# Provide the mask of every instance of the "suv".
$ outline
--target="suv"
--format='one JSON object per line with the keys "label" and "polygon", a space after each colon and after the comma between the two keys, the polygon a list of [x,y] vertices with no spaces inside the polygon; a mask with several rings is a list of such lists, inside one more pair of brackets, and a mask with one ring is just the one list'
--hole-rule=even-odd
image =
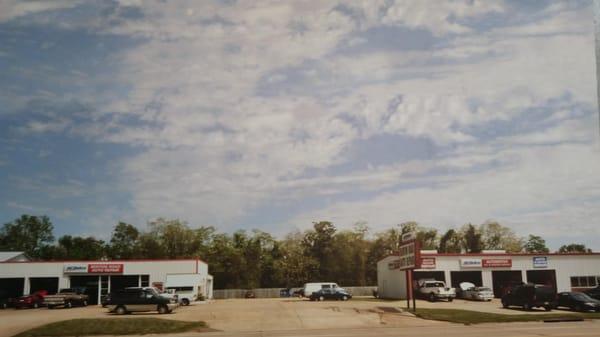
{"label": "suv", "polygon": [[121,315],[133,312],[141,312],[156,311],[160,314],[170,313],[177,307],[177,303],[174,303],[166,297],[161,296],[154,290],[150,288],[129,288],[111,293],[107,300],[106,304],[111,312]]}
{"label": "suv", "polygon": [[597,287],[590,289],[584,291],[584,293],[588,295],[588,296],[597,300],[600,300],[600,286],[597,286]]}
{"label": "suv", "polygon": [[447,287],[443,281],[439,281],[431,279],[422,279],[417,282],[417,294],[433,302],[439,299],[446,299],[451,303],[456,296],[456,289]]}
{"label": "suv", "polygon": [[53,295],[49,295],[44,297],[44,303],[50,310],[58,306],[62,306],[66,308],[70,308],[74,306],[74,305],[87,306],[88,302],[88,295],[85,294],[86,288],[80,287],[82,288],[69,288],[61,289],[57,294]]}
{"label": "suv", "polygon": [[510,306],[520,306],[525,310],[530,310],[537,307],[543,307],[546,311],[550,311],[555,305],[556,293],[554,288],[548,286],[531,284],[521,284],[510,289],[508,293],[503,296],[501,301],[504,308],[508,308]]}

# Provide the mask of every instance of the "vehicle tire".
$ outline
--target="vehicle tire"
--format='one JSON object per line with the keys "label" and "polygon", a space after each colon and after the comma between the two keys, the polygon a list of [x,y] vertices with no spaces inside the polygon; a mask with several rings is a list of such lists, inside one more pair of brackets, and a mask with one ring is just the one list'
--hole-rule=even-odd
{"label": "vehicle tire", "polygon": [[66,302],[64,306],[66,308],[72,308],[72,306],[73,306],[71,302]]}
{"label": "vehicle tire", "polygon": [[56,306],[50,305],[48,305],[48,309],[54,309],[55,307]]}
{"label": "vehicle tire", "polygon": [[35,309],[39,308],[39,304],[36,302],[31,306]]}
{"label": "vehicle tire", "polygon": [[159,305],[157,309],[158,313],[161,314],[167,314],[169,311],[168,307],[164,305]]}
{"label": "vehicle tire", "polygon": [[7,308],[7,304],[5,303],[1,303],[0,305],[0,309],[6,309]]}
{"label": "vehicle tire", "polygon": [[324,301],[324,297],[322,296],[320,296],[319,299],[319,301]]}
{"label": "vehicle tire", "polygon": [[87,299],[86,301],[85,299],[82,303],[82,304],[84,307],[88,305]]}
{"label": "vehicle tire", "polygon": [[530,305],[527,303],[526,303],[522,305],[523,309],[523,310],[528,311],[530,311],[532,309]]}
{"label": "vehicle tire", "polygon": [[507,301],[503,300],[500,302],[502,303],[502,307],[506,309],[507,307],[508,309],[509,305]]}
{"label": "vehicle tire", "polygon": [[428,298],[430,302],[435,302],[436,298],[434,293],[430,293]]}
{"label": "vehicle tire", "polygon": [[348,299],[348,297],[344,295],[342,298],[342,301],[347,301]]}
{"label": "vehicle tire", "polygon": [[551,311],[552,310],[552,306],[548,305],[546,306],[544,306],[545,311]]}
{"label": "vehicle tire", "polygon": [[183,306],[188,306],[190,305],[190,301],[188,299],[184,298],[183,300],[182,298],[182,302],[181,300]]}
{"label": "vehicle tire", "polygon": [[123,315],[127,313],[127,312],[126,308],[122,306],[119,306],[115,309],[115,313],[119,315]]}

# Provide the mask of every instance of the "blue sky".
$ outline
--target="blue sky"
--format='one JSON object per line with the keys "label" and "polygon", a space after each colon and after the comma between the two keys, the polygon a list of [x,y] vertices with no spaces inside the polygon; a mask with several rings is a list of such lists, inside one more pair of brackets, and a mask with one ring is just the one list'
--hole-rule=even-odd
{"label": "blue sky", "polygon": [[212,225],[223,231],[259,228],[279,235],[310,227],[312,221],[331,220],[340,228],[350,228],[355,222],[366,222],[376,232],[409,220],[440,229],[494,220],[513,228],[519,235],[542,234],[554,249],[562,243],[581,242],[600,250],[600,162],[592,11],[590,1],[307,1],[200,1],[178,2],[147,1],[5,1],[0,4],[0,218],[7,222],[23,213],[49,215],[59,234],[83,234],[106,238],[118,220],[142,226],[155,217],[180,218],[194,226]]}

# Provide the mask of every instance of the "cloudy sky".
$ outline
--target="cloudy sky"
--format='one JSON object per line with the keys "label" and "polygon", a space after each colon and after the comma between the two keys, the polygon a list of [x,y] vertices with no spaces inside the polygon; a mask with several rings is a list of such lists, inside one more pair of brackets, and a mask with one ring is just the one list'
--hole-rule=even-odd
{"label": "cloudy sky", "polygon": [[592,1],[277,1],[24,1],[0,1],[0,222],[6,222],[23,213],[50,215],[58,234],[89,234],[106,238],[117,220],[129,221],[141,227],[157,216],[185,219],[193,226],[212,225],[223,231],[258,228],[278,235],[309,227],[314,220],[331,220],[342,229],[364,220],[377,232],[409,219],[441,229],[494,219],[515,229],[519,235],[542,234],[554,249],[561,243],[582,242],[600,250],[600,153],[596,89]]}

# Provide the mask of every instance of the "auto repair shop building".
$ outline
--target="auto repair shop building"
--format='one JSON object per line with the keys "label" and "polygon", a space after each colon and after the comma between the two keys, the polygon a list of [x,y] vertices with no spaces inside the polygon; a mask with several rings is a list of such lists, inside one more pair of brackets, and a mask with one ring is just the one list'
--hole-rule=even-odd
{"label": "auto repair shop building", "polygon": [[[6,291],[11,297],[15,297],[32,293],[38,290],[46,290],[50,293],[56,293],[60,288],[86,287],[86,292],[89,296],[89,304],[96,304],[100,302],[100,298],[115,290],[131,287],[145,287],[152,286],[163,289],[168,274],[198,274],[203,275],[199,291],[206,298],[212,298],[213,278],[208,273],[208,265],[199,259],[153,260],[122,260],[100,261],[32,261],[15,254],[19,259],[15,260],[15,258],[0,260],[0,288]],[[1,255],[10,255],[3,251]]]}
{"label": "auto repair shop building", "polygon": [[[443,281],[449,286],[457,288],[461,282],[470,282],[478,286],[484,286],[493,289],[495,297],[501,297],[506,290],[513,285],[523,282],[548,285],[554,287],[558,292],[567,291],[580,291],[600,285],[600,253],[562,254],[531,254],[525,253],[511,254],[500,251],[485,251],[479,254],[447,254],[434,251],[421,251],[421,269],[414,270],[414,281],[425,278]],[[406,282],[405,271],[398,269],[398,255],[390,255],[379,261],[377,267],[379,296],[383,298],[406,299]]]}

